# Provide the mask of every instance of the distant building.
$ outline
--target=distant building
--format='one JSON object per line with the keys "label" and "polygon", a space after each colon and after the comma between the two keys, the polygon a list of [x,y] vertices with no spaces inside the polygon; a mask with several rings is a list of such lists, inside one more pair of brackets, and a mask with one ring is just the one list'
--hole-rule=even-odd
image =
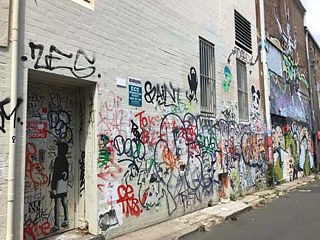
{"label": "distant building", "polygon": [[319,163],[318,156],[320,156],[320,148],[319,144],[320,136],[320,83],[320,49],[319,45],[307,28],[306,29],[307,42],[308,54],[308,66],[309,70],[310,88],[311,95],[313,102],[311,103],[313,118],[313,129],[315,137],[315,151],[317,158],[317,166],[319,170]]}
{"label": "distant building", "polygon": [[293,0],[291,1],[265,1],[265,15],[267,42],[267,57],[268,73],[270,88],[270,109],[272,124],[273,163],[275,174],[275,179],[277,182],[290,181],[305,175],[309,175],[314,167],[314,140],[311,107],[310,88],[310,83],[308,75],[308,70],[305,31],[304,30],[304,22],[305,10],[300,1]]}

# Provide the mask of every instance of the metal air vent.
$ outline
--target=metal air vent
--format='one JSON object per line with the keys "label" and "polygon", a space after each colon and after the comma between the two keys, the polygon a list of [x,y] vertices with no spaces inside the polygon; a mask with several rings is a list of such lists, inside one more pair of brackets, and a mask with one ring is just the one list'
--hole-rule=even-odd
{"label": "metal air vent", "polygon": [[244,50],[251,54],[252,54],[252,44],[251,27],[251,23],[246,19],[239,13],[235,10],[234,12],[235,22],[235,44]]}

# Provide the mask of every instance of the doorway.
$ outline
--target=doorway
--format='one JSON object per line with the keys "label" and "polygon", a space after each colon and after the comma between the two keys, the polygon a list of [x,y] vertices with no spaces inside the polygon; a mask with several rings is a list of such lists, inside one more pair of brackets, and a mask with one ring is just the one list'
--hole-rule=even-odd
{"label": "doorway", "polygon": [[79,165],[78,160],[79,138],[77,137],[79,125],[77,125],[79,117],[77,113],[77,88],[55,86],[42,84],[30,83],[28,87],[26,156],[24,206],[24,239],[40,239],[75,228],[76,202],[78,201],[76,193],[79,188],[79,182],[78,173]]}

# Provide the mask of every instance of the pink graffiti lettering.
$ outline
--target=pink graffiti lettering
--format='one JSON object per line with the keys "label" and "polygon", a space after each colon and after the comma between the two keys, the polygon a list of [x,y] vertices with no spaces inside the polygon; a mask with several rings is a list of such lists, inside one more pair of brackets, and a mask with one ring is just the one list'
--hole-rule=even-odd
{"label": "pink graffiti lettering", "polygon": [[117,134],[125,134],[125,127],[127,124],[126,119],[127,121],[127,116],[124,112],[124,111],[121,107],[122,98],[118,96],[116,96],[114,92],[110,91],[109,91],[107,99],[104,103],[101,104],[99,115],[100,119],[98,123],[99,126],[104,130],[111,133],[114,132]]}

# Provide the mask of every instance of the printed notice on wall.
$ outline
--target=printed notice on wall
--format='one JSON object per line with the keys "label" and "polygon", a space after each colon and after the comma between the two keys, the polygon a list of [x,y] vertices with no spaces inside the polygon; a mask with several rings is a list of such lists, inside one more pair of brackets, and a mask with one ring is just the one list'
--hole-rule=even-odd
{"label": "printed notice on wall", "polygon": [[129,77],[128,83],[129,89],[129,105],[131,106],[142,107],[142,85],[141,80],[132,78]]}
{"label": "printed notice on wall", "polygon": [[27,121],[27,138],[47,138],[47,122],[39,121]]}

